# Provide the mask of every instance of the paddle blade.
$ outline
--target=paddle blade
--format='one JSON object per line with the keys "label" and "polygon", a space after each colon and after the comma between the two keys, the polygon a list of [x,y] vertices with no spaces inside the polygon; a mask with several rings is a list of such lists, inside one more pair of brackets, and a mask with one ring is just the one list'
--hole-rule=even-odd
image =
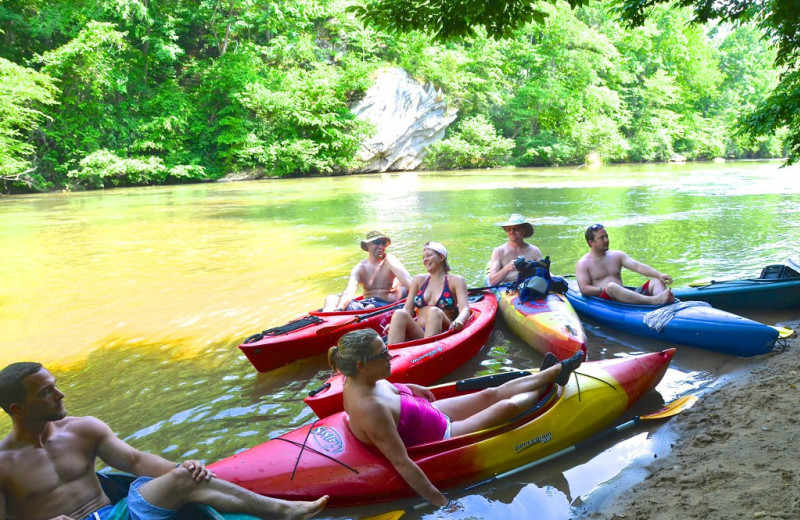
{"label": "paddle blade", "polygon": [[779,332],[779,338],[784,339],[791,337],[796,333],[793,329],[781,327],[773,326],[771,327],[775,329]]}
{"label": "paddle blade", "polygon": [[655,412],[639,417],[643,420],[659,419],[669,417],[676,415],[682,411],[691,407],[698,399],[698,397],[694,395],[685,395],[668,404],[663,408]]}
{"label": "paddle blade", "polygon": [[405,514],[405,510],[396,510],[374,516],[370,516],[362,520],[396,520],[400,518]]}

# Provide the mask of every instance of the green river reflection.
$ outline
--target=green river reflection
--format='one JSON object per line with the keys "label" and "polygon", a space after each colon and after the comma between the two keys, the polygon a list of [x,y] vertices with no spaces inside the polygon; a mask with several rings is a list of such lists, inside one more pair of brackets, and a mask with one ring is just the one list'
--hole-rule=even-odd
{"label": "green river reflection", "polygon": [[[322,357],[305,360],[266,374],[257,374],[235,346],[248,335],[285,322],[321,304],[326,294],[342,290],[352,265],[364,256],[357,243],[369,229],[380,229],[393,238],[391,249],[413,274],[422,272],[421,245],[432,239],[448,246],[450,266],[473,287],[480,286],[491,248],[505,241],[505,234],[493,225],[513,212],[525,214],[537,224],[533,242],[551,257],[554,274],[574,273],[574,264],[587,250],[582,231],[596,221],[608,227],[612,245],[674,277],[678,286],[706,277],[757,276],[762,266],[798,255],[796,235],[800,222],[800,167],[780,169],[778,161],[712,164],[610,166],[598,168],[409,173],[124,189],[97,192],[19,196],[0,199],[0,364],[35,359],[51,367],[59,378],[69,413],[97,415],[134,446],[176,460],[190,456],[212,461],[309,422],[314,416],[301,399],[329,375]],[[569,518],[569,497],[544,491],[577,467],[574,460],[535,486],[525,486],[525,474],[512,483],[471,495],[465,518],[519,517],[521,511],[547,511],[543,518]],[[502,366],[528,366],[539,357],[499,326],[489,346],[455,375],[461,378]],[[590,357],[596,359],[632,350],[630,345],[599,340],[590,332]],[[684,371],[713,371],[728,363],[724,356],[708,353],[709,366],[677,365]],[[681,391],[681,371],[663,382],[665,400]],[[386,505],[356,512],[329,511],[331,518],[386,511]],[[602,481],[573,486],[571,496],[587,492]],[[10,422],[0,416],[0,435],[6,435]]]}

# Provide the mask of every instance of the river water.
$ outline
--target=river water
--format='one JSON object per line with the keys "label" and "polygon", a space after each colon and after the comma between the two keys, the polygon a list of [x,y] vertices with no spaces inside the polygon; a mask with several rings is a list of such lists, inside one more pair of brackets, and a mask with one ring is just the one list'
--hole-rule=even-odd
{"label": "river water", "polygon": [[[326,294],[342,291],[351,267],[364,256],[357,243],[369,229],[381,229],[393,239],[391,249],[413,274],[422,272],[421,246],[432,239],[448,246],[450,266],[473,287],[482,285],[483,271],[492,247],[506,240],[502,229],[493,225],[516,212],[530,217],[537,227],[532,241],[551,259],[554,274],[574,274],[574,264],[587,250],[582,230],[598,221],[608,228],[612,246],[673,276],[679,286],[700,278],[757,276],[764,265],[798,255],[797,230],[800,225],[800,167],[780,168],[778,162],[721,163],[606,166],[595,169],[530,169],[408,173],[123,189],[94,192],[5,197],[0,204],[0,365],[22,360],[41,360],[58,376],[70,414],[99,416],[133,446],[176,460],[189,457],[213,461],[314,420],[301,398],[330,375],[322,357],[305,360],[265,374],[258,374],[236,347],[245,336],[285,322],[321,304]],[[608,488],[608,483],[636,475],[638,462],[668,452],[669,437],[661,425],[649,425],[610,442],[469,493],[455,492],[462,507],[447,518],[520,518],[534,512],[544,519],[572,518],[586,500]],[[644,399],[631,413],[646,413],[688,390],[702,390],[756,361],[682,347],[657,392]],[[502,366],[537,367],[541,357],[514,337],[500,320],[486,348],[448,379],[486,373]],[[592,360],[669,346],[587,325]],[[361,518],[413,503],[408,501],[347,510],[329,510],[322,518]],[[750,316],[775,325],[797,317],[793,313],[760,313],[754,309]],[[403,518],[446,517],[443,513],[422,510]],[[8,432],[9,420],[1,415],[0,436]],[[641,276],[628,274],[625,283],[641,283]]]}

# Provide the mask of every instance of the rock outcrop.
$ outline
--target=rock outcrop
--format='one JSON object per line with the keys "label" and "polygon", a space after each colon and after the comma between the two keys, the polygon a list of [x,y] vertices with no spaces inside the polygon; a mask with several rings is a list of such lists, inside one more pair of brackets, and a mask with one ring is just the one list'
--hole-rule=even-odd
{"label": "rock outcrop", "polygon": [[375,125],[376,134],[363,143],[357,157],[365,163],[357,172],[378,172],[416,169],[421,164],[428,146],[443,138],[446,129],[456,118],[457,110],[448,110],[442,92],[429,83],[422,84],[397,67],[378,70],[375,74],[375,81],[361,101],[351,109],[358,117]]}

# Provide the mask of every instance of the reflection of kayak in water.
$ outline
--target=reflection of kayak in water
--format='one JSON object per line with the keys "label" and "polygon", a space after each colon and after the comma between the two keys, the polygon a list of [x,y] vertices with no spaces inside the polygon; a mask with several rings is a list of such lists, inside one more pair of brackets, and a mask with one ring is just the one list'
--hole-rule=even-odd
{"label": "reflection of kayak in water", "polygon": [[[529,301],[522,301],[517,291],[497,292],[499,310],[510,329],[521,339],[541,354],[551,352],[560,359],[567,359],[579,350],[587,351],[587,342],[585,333],[578,316],[563,294],[549,293],[545,297]],[[489,264],[486,268],[486,280],[488,285]]]}
{"label": "reflection of kayak in water", "polygon": [[[477,296],[470,296],[470,317],[463,328],[457,332],[448,330],[438,335],[387,346],[392,355],[391,364],[392,375],[387,380],[394,382],[408,382],[427,385],[440,379],[459,367],[478,352],[486,343],[493,328],[496,317],[497,303],[495,296],[487,291]],[[337,373],[327,381],[319,391],[312,396],[307,397],[305,401],[320,418],[343,410],[342,391],[345,377]]]}
{"label": "reflection of kayak in water", "polygon": [[[584,363],[575,372],[567,386],[548,393],[534,412],[514,422],[471,434],[438,441],[409,448],[408,453],[438,488],[446,488],[475,482],[518,467],[568,447],[608,427],[633,403],[654,387],[662,378],[675,351],[671,349],[663,352]],[[325,494],[331,495],[330,504],[342,506],[391,500],[415,495],[385,457],[374,447],[365,446],[352,435],[347,425],[347,414],[339,412],[208,466],[218,476],[256,492],[287,499],[307,499]],[[487,380],[498,375],[465,380],[432,388],[437,398],[450,397],[493,385]],[[517,371],[501,375],[508,378]]]}
{"label": "reflection of kayak in water", "polygon": [[[778,338],[778,330],[758,322],[702,304],[683,308],[685,301],[661,306],[628,304],[594,297],[585,297],[579,292],[570,289],[567,294],[569,301],[582,318],[593,320],[603,325],[629,333],[669,342],[696,347],[742,357],[748,357],[771,352]],[[651,327],[646,321],[656,315],[648,313],[664,313],[674,309],[679,309],[661,325],[661,330]]]}
{"label": "reflection of kayak in water", "polygon": [[329,312],[312,311],[282,326],[272,328],[251,336],[238,346],[259,372],[266,372],[303,358],[326,353],[329,347],[335,345],[339,338],[349,331],[366,328],[373,328],[381,334],[389,325],[393,312],[406,303],[404,299],[392,304],[377,308],[353,311]]}
{"label": "reflection of kayak in water", "polygon": [[[194,503],[186,506],[181,509],[176,516],[176,520],[258,520],[256,517],[239,513],[222,513],[207,505]],[[118,501],[127,496],[129,486],[137,477],[126,473],[122,473],[114,471],[102,471],[97,473],[98,478],[105,493],[114,505]]]}

